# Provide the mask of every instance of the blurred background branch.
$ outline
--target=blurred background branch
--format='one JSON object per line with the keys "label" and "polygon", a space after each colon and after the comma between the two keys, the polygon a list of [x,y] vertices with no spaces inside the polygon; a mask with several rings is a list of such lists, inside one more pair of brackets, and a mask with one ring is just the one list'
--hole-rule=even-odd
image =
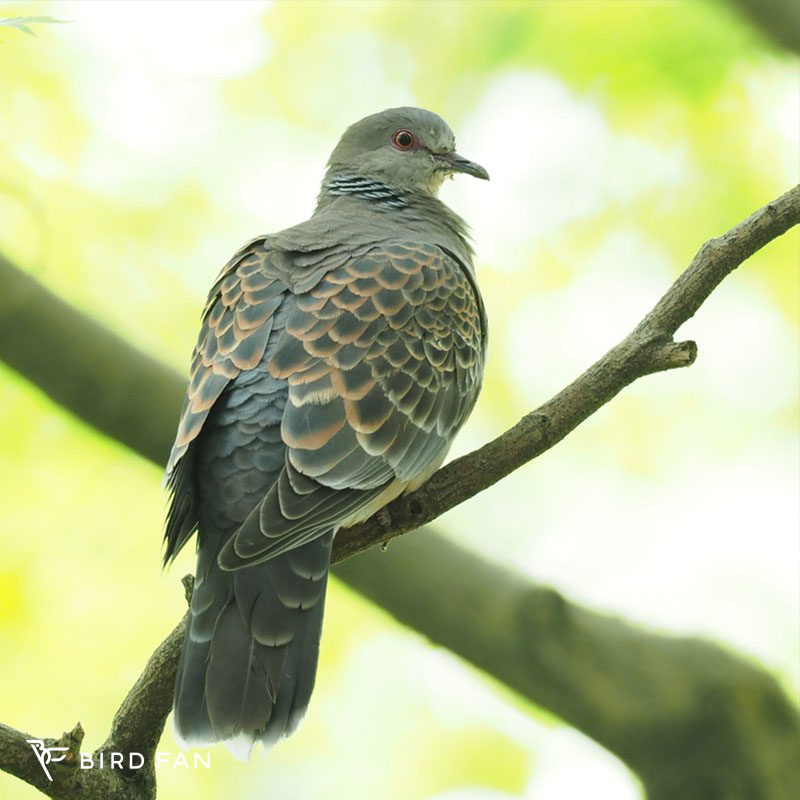
{"label": "blurred background branch", "polygon": [[[430,532],[401,543],[387,555],[373,551],[338,566],[334,574],[400,620],[463,657],[536,704],[555,713],[615,753],[639,775],[651,800],[713,800],[734,797],[774,800],[792,797],[800,776],[800,717],[770,675],[707,641],[652,634],[568,602],[561,595],[480,558]],[[390,505],[382,523],[373,518],[335,545],[334,562],[432,519],[552,446],[635,378],[694,361],[694,345],[672,344],[672,336],[727,275],[762,246],[800,222],[800,186],[795,187],[720,237],[705,243],[684,273],[632,333],[566,389],[493,443],[444,467],[422,490]],[[0,357],[70,411],[161,464],[171,442],[184,380],[56,297],[0,255]],[[110,737],[101,749],[154,754],[169,709],[184,620],[157,649],[118,713]],[[16,762],[26,735],[4,726],[0,729],[0,766],[57,798],[154,798],[154,772],[132,783],[104,770],[77,771],[77,758],[54,768],[60,783],[44,784],[27,753],[22,767]]]}
{"label": "blurred background branch", "polygon": [[794,0],[726,0],[739,9],[754,25],[760,29],[772,40],[779,45],[800,55],[800,4]]}

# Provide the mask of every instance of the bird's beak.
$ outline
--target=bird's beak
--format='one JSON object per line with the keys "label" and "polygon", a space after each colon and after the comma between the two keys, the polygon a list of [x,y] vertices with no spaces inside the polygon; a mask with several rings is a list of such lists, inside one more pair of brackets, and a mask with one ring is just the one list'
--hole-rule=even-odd
{"label": "bird's beak", "polygon": [[486,169],[478,164],[467,159],[456,153],[446,153],[442,154],[437,154],[437,158],[444,162],[445,167],[448,171],[468,174],[480,179],[489,180],[489,175]]}

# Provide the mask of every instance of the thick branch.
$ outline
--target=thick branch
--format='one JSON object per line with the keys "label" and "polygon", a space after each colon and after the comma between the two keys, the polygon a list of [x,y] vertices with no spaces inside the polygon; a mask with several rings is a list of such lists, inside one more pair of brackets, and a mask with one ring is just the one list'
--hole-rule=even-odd
{"label": "thick branch", "polygon": [[800,55],[800,4],[795,0],[728,0],[728,2],[740,10],[758,28],[777,44]]}
{"label": "thick branch", "polygon": [[800,782],[800,718],[772,677],[746,661],[700,639],[659,635],[634,627],[621,620],[582,608],[549,588],[538,586],[512,570],[480,559],[444,538],[427,535],[401,538],[384,553],[375,548],[337,566],[336,573],[365,596],[391,610],[396,619],[456,653],[537,705],[554,713],[617,755],[640,777],[650,800],[790,800]]}
{"label": "thick branch", "polygon": [[[0,254],[0,358],[35,384],[52,399],[92,426],[156,463],[166,463],[186,383],[174,370],[131,346],[115,333],[74,308],[14,266]],[[162,402],[147,404],[143,395],[142,386]]]}
{"label": "thick branch", "polygon": [[[652,799],[710,800],[744,795],[753,800],[789,798],[800,775],[800,726],[796,712],[769,675],[708,643],[647,633],[579,607],[509,571],[487,563],[431,533],[399,542],[387,555],[374,550],[335,568],[337,575],[408,624],[587,733],[622,758],[642,778]],[[337,536],[335,561],[416,527],[479,492],[556,443],[633,380],[650,373],[691,364],[697,352],[692,342],[673,343],[672,335],[697,309],[724,277],[759,248],[800,221],[800,187],[795,188],[701,249],[690,266],[635,330],[578,379],[499,438],[440,470],[420,491],[393,502],[381,515]],[[75,413],[153,460],[163,461],[172,437],[184,381],[163,366],[151,371],[146,358],[47,292],[0,257],[0,356]],[[156,651],[115,718],[107,747],[148,749],[156,744],[168,713],[183,627],[182,622]],[[0,767],[46,791],[22,742],[28,737],[2,725],[0,729]],[[97,793],[88,784],[71,798],[149,798],[151,787],[128,784],[129,794]],[[98,409],[90,407],[96,395],[71,389],[58,373],[79,386],[84,382],[113,393],[117,408],[100,397]],[[133,363],[137,381],[150,387],[147,398],[125,390]],[[27,346],[15,332],[34,332],[37,347]],[[43,354],[60,370],[41,369]],[[112,365],[126,364],[123,374]]]}

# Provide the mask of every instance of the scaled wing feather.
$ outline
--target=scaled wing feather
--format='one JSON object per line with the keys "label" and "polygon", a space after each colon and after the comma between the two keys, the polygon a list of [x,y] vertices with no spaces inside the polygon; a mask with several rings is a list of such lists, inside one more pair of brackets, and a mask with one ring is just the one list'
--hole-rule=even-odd
{"label": "scaled wing feather", "polygon": [[[374,247],[327,272],[314,286],[296,296],[295,306],[266,365],[273,377],[288,382],[288,395],[280,431],[286,447],[286,465],[280,479],[220,553],[220,564],[227,570],[270,559],[334,528],[394,484],[408,485],[442,459],[475,402],[481,383],[485,335],[479,302],[464,269],[451,255],[432,245],[398,242]],[[299,476],[307,479],[303,490],[297,488]]]}

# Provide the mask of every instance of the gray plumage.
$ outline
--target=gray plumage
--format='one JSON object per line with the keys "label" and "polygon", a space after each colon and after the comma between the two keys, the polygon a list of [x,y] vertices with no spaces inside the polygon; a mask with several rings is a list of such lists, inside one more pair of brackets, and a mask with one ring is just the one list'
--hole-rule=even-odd
{"label": "gray plumage", "polygon": [[246,754],[256,741],[269,745],[294,729],[306,711],[314,684],[331,547],[336,530],[368,516],[402,492],[415,489],[443,462],[453,438],[473,408],[481,385],[486,343],[486,321],[463,221],[435,197],[443,178],[457,171],[487,179],[484,169],[456,154],[453,133],[439,116],[417,108],[398,108],[372,115],[349,127],[332,154],[313,217],[295,227],[251,241],[233,256],[211,289],[193,359],[190,380],[166,476],[172,495],[165,536],[168,562],[198,530],[198,561],[194,595],[175,688],[175,725],[178,736],[192,745],[224,740],[232,750]]}

